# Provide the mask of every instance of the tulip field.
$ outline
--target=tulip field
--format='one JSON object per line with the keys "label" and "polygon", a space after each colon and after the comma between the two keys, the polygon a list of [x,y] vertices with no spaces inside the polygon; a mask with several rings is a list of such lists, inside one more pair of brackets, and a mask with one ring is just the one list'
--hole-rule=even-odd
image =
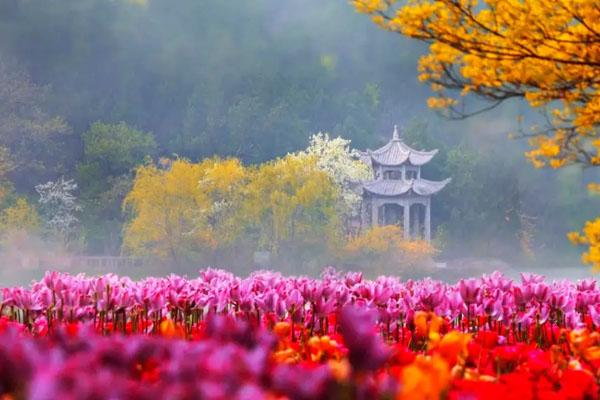
{"label": "tulip field", "polygon": [[3,288],[0,309],[0,400],[34,399],[282,399],[599,399],[600,368],[600,290],[594,280],[548,282],[538,275],[523,274],[520,281],[509,280],[498,273],[449,284],[433,280],[405,281],[390,276],[367,281],[360,273],[339,273],[329,268],[320,279],[286,276],[262,270],[242,279],[222,270],[206,269],[193,279],[173,275],[136,281],[111,274],[97,277],[50,272],[27,288],[17,287]]}

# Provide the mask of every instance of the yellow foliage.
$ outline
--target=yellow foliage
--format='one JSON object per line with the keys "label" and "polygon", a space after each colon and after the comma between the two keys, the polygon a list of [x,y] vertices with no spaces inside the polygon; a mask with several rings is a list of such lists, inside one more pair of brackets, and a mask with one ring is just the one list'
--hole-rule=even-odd
{"label": "yellow foliage", "polygon": [[425,255],[431,255],[435,253],[433,246],[426,241],[422,240],[404,240],[402,228],[396,225],[388,225],[384,226],[376,226],[371,228],[360,235],[352,238],[348,241],[344,250],[350,254],[361,253],[385,253],[391,251],[399,250],[403,252]]}
{"label": "yellow foliage", "polygon": [[345,246],[345,251],[350,254],[354,254],[363,252],[370,253],[384,253],[396,248],[398,248],[403,240],[403,233],[401,227],[394,225],[389,225],[385,226],[376,226],[366,231],[361,235],[351,238]]}
{"label": "yellow foliage", "polygon": [[326,242],[337,234],[339,219],[336,212],[336,206],[339,195],[339,189],[327,174],[318,168],[314,156],[289,154],[285,157],[261,165],[254,170],[247,186],[242,209],[243,217],[258,230],[260,247],[275,251],[282,242],[297,241],[320,243]]}
{"label": "yellow foliage", "polygon": [[351,237],[342,248],[342,256],[347,257],[359,257],[363,256],[372,257],[381,257],[389,259],[398,265],[413,265],[421,261],[430,257],[436,253],[435,249],[431,244],[424,240],[404,240],[402,229],[396,225],[388,225],[386,226],[376,226],[355,237]]}
{"label": "yellow foliage", "polygon": [[589,247],[587,251],[583,253],[582,258],[583,263],[591,265],[595,271],[600,271],[600,217],[594,220],[586,222],[582,233],[576,232],[569,232],[568,237],[573,244],[582,245]]}
{"label": "yellow foliage", "polygon": [[574,128],[573,134],[553,139],[558,149],[539,147],[531,156],[538,160],[550,160],[560,155],[564,161],[553,164],[556,168],[571,160],[570,154],[577,154],[580,148],[572,137],[597,136],[600,123],[600,13],[597,0],[408,0],[353,0],[354,5],[359,12],[378,18],[376,23],[386,29],[430,43],[429,53],[421,57],[419,64],[420,80],[429,82],[438,95],[428,101],[431,107],[449,108],[456,100],[441,88],[462,89],[461,95],[474,92],[494,100],[522,96],[534,107],[548,106],[557,102],[563,106],[553,111],[556,126],[570,126]]}
{"label": "yellow foliage", "polygon": [[149,255],[177,263],[201,254],[224,248],[238,242],[245,234],[260,249],[276,252],[284,245],[300,248],[308,245],[310,249],[341,250],[344,257],[360,257],[365,255],[392,258],[395,265],[412,265],[432,255],[436,250],[424,240],[405,241],[401,229],[396,226],[376,227],[344,243],[341,237],[342,227],[338,204],[341,189],[330,176],[319,168],[315,155],[293,154],[253,167],[244,167],[238,160],[213,158],[197,163],[179,159],[172,161],[163,160],[157,165],[144,165],[137,169],[132,189],[126,197],[123,205],[132,215],[124,230],[124,251],[138,255]]}
{"label": "yellow foliage", "polygon": [[29,204],[25,198],[18,198],[14,205],[3,210],[0,216],[0,230],[6,233],[18,231],[33,232],[40,228],[40,219],[35,207]]}
{"label": "yellow foliage", "polygon": [[593,193],[600,193],[600,184],[596,183],[591,183],[589,184],[588,185],[588,190]]}
{"label": "yellow foliage", "polygon": [[[357,11],[377,18],[376,23],[385,29],[429,43],[429,52],[420,58],[418,67],[420,80],[431,84],[436,96],[428,101],[430,107],[443,108],[452,113],[460,113],[454,106],[461,96],[474,93],[496,102],[511,98],[523,98],[533,107],[544,107],[550,110],[550,124],[546,130],[532,129],[532,150],[526,153],[528,160],[536,167],[560,168],[577,162],[590,166],[600,166],[600,9],[596,0],[353,0]],[[587,222],[582,234],[570,234],[571,241],[590,247],[583,257],[583,261],[600,269],[600,220]],[[453,96],[452,91],[461,91]]]}
{"label": "yellow foliage", "polygon": [[255,167],[246,168],[236,159],[211,158],[195,164],[185,160],[161,161],[160,166],[146,165],[138,168],[132,189],[124,201],[124,208],[131,211],[132,217],[124,231],[124,251],[140,255],[149,255],[178,262],[195,254],[212,251],[235,243],[243,233],[256,240],[260,248],[276,251],[281,242],[316,243],[327,243],[327,239],[336,237],[339,226],[336,210],[338,188],[327,174],[317,169],[315,158],[305,155],[289,155],[283,158]]}
{"label": "yellow foliage", "polygon": [[185,254],[213,248],[231,242],[237,232],[232,222],[233,204],[240,195],[240,189],[245,183],[247,171],[238,160],[211,158],[195,164],[185,160],[178,159],[169,164],[166,170],[153,165],[142,166],[137,169],[133,187],[124,202],[124,207],[132,212],[133,217],[126,227],[124,237],[124,249],[134,254],[149,255],[178,262]]}

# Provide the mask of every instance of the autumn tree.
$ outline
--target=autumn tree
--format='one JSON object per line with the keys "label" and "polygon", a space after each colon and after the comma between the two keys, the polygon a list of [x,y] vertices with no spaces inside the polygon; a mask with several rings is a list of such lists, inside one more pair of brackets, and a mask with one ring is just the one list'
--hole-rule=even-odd
{"label": "autumn tree", "polygon": [[2,211],[0,218],[0,225],[4,231],[15,229],[30,230],[34,231],[40,228],[41,223],[39,215],[36,209],[26,198],[19,197],[12,206],[8,207]]}
{"label": "autumn tree", "polygon": [[[408,0],[353,0],[358,11],[370,15],[375,23],[385,29],[429,43],[429,52],[419,60],[419,79],[429,83],[437,95],[427,101],[430,107],[444,110],[449,117],[461,118],[490,109],[509,99],[522,98],[532,107],[542,109],[547,116],[547,125],[522,132],[529,137],[533,149],[525,154],[534,166],[558,168],[573,164],[600,166],[600,6],[597,0]],[[584,261],[600,269],[600,220],[588,222],[583,234],[572,234],[571,238],[574,242],[589,246],[589,251],[583,256]],[[471,93],[489,102],[483,108],[472,110],[466,108],[464,100]],[[598,185],[592,185],[591,189],[599,189]]]}
{"label": "autumn tree", "polygon": [[242,206],[243,218],[246,219],[250,234],[256,237],[258,248],[276,252],[285,244],[304,245],[327,245],[328,240],[336,238],[339,232],[339,219],[337,207],[339,195],[339,189],[329,175],[318,168],[316,157],[305,154],[290,154],[285,157],[263,164],[257,167],[246,189],[246,194]]}
{"label": "autumn tree", "polygon": [[21,197],[16,200],[14,204],[4,209],[0,214],[0,234],[4,240],[9,236],[16,233],[26,233],[28,234],[38,232],[41,226],[41,221],[37,209],[24,198]]}
{"label": "autumn tree", "polygon": [[123,252],[141,256],[151,256],[181,266],[213,259],[223,260],[218,254],[242,252],[242,258],[257,250],[270,252],[280,267],[290,260],[294,267],[309,262],[339,259],[338,251],[348,245],[350,257],[360,258],[360,254],[370,252],[373,242],[384,243],[385,250],[375,246],[378,258],[413,263],[430,256],[433,248],[425,243],[388,239],[395,234],[402,237],[398,231],[376,231],[377,235],[350,239],[359,241],[348,243],[342,224],[344,209],[340,207],[344,185],[326,172],[317,155],[306,152],[300,152],[247,168],[237,159],[210,158],[197,163],[184,160],[162,160],[158,165],[148,164],[137,169],[132,189],[124,200],[124,208],[129,211],[130,218],[124,230]]}
{"label": "autumn tree", "polygon": [[399,274],[404,278],[412,278],[420,275],[425,276],[434,272],[426,267],[431,266],[431,258],[437,251],[432,244],[422,240],[404,240],[402,232],[402,228],[396,225],[376,226],[366,230],[359,235],[350,238],[338,251],[338,258],[343,264],[348,265],[352,268],[369,265],[369,270],[376,275],[385,274]]}
{"label": "autumn tree", "polygon": [[198,163],[194,163],[180,159],[173,161],[165,160],[159,165],[148,164],[137,169],[132,189],[124,200],[124,207],[131,212],[131,218],[124,230],[124,251],[136,255],[152,256],[169,261],[177,265],[183,265],[189,260],[205,252],[233,241],[236,232],[229,219],[232,217],[233,205],[238,197],[239,189],[245,182],[247,171],[238,160],[211,158]]}

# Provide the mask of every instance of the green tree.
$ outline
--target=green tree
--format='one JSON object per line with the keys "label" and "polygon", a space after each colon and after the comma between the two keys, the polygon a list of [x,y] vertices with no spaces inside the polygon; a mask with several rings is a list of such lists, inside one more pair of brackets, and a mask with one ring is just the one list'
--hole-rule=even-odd
{"label": "green tree", "polygon": [[120,247],[122,225],[124,221],[121,211],[121,203],[130,189],[133,176],[133,170],[148,157],[156,154],[156,144],[152,134],[133,128],[122,122],[115,124],[96,122],[91,125],[89,130],[82,135],[84,151],[82,161],[77,165],[78,175],[78,181],[82,182],[81,191],[81,200],[86,211],[82,222],[85,229],[88,250],[95,253],[116,253]]}
{"label": "green tree", "polygon": [[29,76],[16,65],[0,57],[0,158],[3,168],[1,172],[11,180],[18,190],[32,191],[34,185],[61,171],[64,165],[66,155],[59,151],[59,145],[63,143],[64,135],[70,132],[69,127],[63,119],[48,112],[46,107],[49,94],[49,88],[40,86],[32,82]]}
{"label": "green tree", "polygon": [[469,253],[487,256],[502,256],[508,246],[518,247],[523,214],[520,196],[519,176],[516,166],[506,160],[504,154],[496,152],[483,152],[472,144],[454,139],[434,136],[426,123],[414,119],[403,133],[404,139],[411,146],[418,149],[440,149],[439,153],[422,170],[423,178],[440,179],[452,177],[451,183],[433,199],[432,219],[447,236],[447,252],[460,254],[469,248]]}
{"label": "green tree", "polygon": [[156,148],[156,144],[153,135],[131,127],[123,122],[115,124],[109,124],[98,122],[91,124],[91,128],[82,135],[84,146],[84,162],[88,164],[94,164],[103,171],[103,175],[110,175],[114,176],[129,172],[143,161],[145,157],[155,154]]}

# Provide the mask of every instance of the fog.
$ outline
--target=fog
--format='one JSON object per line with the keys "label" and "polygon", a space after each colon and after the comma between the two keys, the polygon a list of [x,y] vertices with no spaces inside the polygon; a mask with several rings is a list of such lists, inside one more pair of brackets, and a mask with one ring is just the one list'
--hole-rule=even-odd
{"label": "fog", "polygon": [[[508,138],[519,129],[518,116],[523,116],[527,125],[543,118],[518,100],[466,120],[447,120],[426,107],[430,89],[417,81],[417,62],[427,46],[378,28],[345,1],[299,0],[278,1],[164,0],[70,0],[44,1],[0,0],[0,204],[1,210],[0,279],[2,286],[25,283],[41,277],[47,268],[94,274],[110,272],[136,277],[177,273],[192,276],[206,266],[225,268],[243,275],[265,267],[289,274],[318,275],[328,264],[343,269],[360,269],[368,275],[397,274],[406,278],[429,276],[450,281],[499,270],[514,278],[522,271],[532,271],[555,279],[590,277],[591,271],[580,263],[580,251],[567,241],[567,232],[581,229],[585,221],[598,215],[600,199],[587,193],[586,183],[598,178],[598,172],[574,167],[561,170],[537,170],[525,160],[528,142]],[[134,183],[136,168],[166,159],[183,158],[195,163],[212,156],[235,157],[249,167],[307,148],[310,136],[320,131],[350,139],[355,150],[375,149],[390,141],[394,124],[400,125],[404,142],[418,149],[440,149],[436,158],[422,168],[427,179],[453,178],[449,186],[433,198],[431,219],[436,253],[418,263],[399,266],[397,258],[360,258],[362,265],[339,255],[341,247],[322,249],[309,240],[304,244],[287,243],[261,259],[262,245],[249,228],[229,247],[206,251],[182,249],[177,261],[151,250],[132,252],[123,246],[124,236],[136,213],[121,206]],[[37,186],[63,177],[77,183],[71,208],[41,202]],[[124,122],[116,143],[101,139],[102,128],[92,129],[95,122],[113,127]],[[112,257],[130,257],[121,263]],[[473,98],[472,107],[483,104]]]}

